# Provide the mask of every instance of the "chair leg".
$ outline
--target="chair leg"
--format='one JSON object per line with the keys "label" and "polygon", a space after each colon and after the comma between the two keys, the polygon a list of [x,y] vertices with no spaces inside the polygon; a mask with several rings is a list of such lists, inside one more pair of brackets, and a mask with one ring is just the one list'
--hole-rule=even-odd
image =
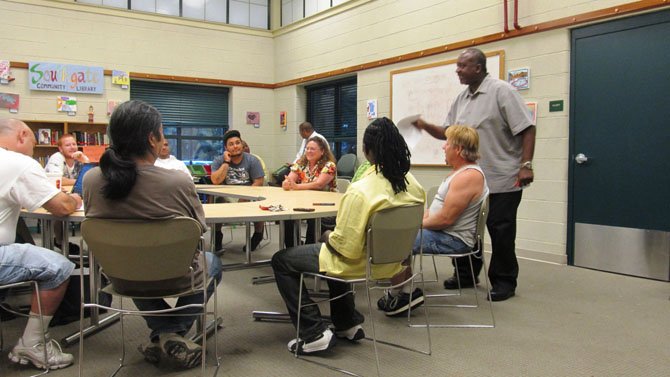
{"label": "chair leg", "polygon": [[[490,299],[488,302],[489,311],[491,316],[491,324],[435,324],[437,323],[430,324],[431,327],[438,328],[495,328],[495,322],[492,305]],[[475,285],[474,292],[474,304],[444,304],[426,303],[425,305],[429,307],[452,308],[480,308],[478,289]],[[460,277],[458,273],[458,261],[456,258],[456,275],[459,280],[459,293],[453,294],[444,293],[442,294],[433,294],[425,296],[427,300],[431,300],[439,298],[445,298],[453,296],[462,296],[462,289],[460,286]],[[476,281],[472,259],[478,257],[474,254],[469,254],[470,270],[471,278],[473,282]],[[489,291],[489,284],[488,277],[485,272],[484,279],[487,295]],[[483,258],[483,270],[487,271],[486,261]],[[414,324],[410,324],[411,327],[422,327],[425,325]]]}

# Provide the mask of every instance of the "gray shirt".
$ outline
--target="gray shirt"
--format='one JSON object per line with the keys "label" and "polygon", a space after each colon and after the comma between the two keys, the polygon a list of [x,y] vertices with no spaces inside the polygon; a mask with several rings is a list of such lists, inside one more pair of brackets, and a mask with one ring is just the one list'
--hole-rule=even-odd
{"label": "gray shirt", "polygon": [[[203,232],[207,229],[205,222],[204,212],[192,180],[185,174],[152,165],[138,166],[138,174],[136,182],[127,197],[119,200],[109,200],[103,197],[101,190],[106,182],[99,167],[89,170],[84,177],[83,184],[83,198],[86,217],[95,218],[159,220],[183,216],[194,218],[200,222]],[[142,282],[126,281],[122,279],[113,279],[113,284],[118,291],[130,294],[140,291],[144,293],[153,292],[158,296],[167,287],[186,290],[191,286],[191,275],[187,275],[170,281],[152,282]],[[201,260],[202,253],[195,253],[192,266],[195,272],[196,285],[203,280],[203,264]]]}
{"label": "gray shirt", "polygon": [[452,105],[444,127],[457,124],[470,126],[477,129],[480,139],[480,146],[479,150],[481,157],[479,164],[484,172],[491,193],[499,193],[517,191],[521,189],[515,185],[520,167],[522,155],[522,137],[520,133],[528,127],[534,125],[523,99],[513,87],[506,82],[487,75],[475,93],[470,93],[469,87],[459,94]]}
{"label": "gray shirt", "polygon": [[[227,185],[244,185],[251,186],[254,180],[265,176],[261,162],[254,156],[243,151],[243,158],[239,164],[230,163],[226,178],[223,183]],[[211,167],[213,172],[219,169],[223,163],[223,156],[219,156],[214,159]]]}

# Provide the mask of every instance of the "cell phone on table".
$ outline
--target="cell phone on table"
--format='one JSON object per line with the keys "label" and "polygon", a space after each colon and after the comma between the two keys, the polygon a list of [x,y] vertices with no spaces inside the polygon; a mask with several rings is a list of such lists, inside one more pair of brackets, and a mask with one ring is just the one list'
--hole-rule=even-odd
{"label": "cell phone on table", "polygon": [[307,212],[312,212],[316,210],[313,208],[293,208],[294,211]]}

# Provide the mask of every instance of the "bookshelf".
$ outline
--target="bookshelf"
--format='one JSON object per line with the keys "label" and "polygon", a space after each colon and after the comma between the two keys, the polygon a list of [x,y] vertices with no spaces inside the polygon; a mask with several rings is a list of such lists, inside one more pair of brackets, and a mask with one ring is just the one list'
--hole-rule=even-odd
{"label": "bookshelf", "polygon": [[44,166],[49,156],[58,151],[57,142],[60,137],[66,133],[70,133],[74,135],[80,150],[84,146],[104,145],[108,144],[106,131],[107,123],[96,123],[69,121],[55,121],[23,120],[34,132],[38,143],[36,144],[33,157]]}

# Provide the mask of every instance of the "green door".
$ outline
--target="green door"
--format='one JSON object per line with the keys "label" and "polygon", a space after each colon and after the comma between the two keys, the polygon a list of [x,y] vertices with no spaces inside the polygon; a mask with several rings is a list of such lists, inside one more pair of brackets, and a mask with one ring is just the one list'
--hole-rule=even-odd
{"label": "green door", "polygon": [[571,56],[569,200],[568,214],[568,255],[570,264],[602,270],[663,280],[670,279],[670,207],[668,195],[670,191],[670,11],[665,10],[573,30]]}

